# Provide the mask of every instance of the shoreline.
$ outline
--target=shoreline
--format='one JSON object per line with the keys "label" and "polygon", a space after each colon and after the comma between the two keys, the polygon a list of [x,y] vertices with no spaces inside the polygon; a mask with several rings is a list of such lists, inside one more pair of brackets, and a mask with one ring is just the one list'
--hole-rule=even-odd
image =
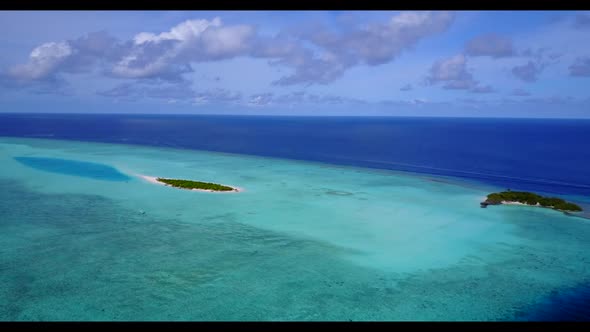
{"label": "shoreline", "polygon": [[162,182],[158,181],[156,177],[138,174],[133,174],[136,176],[141,178],[146,181],[151,183],[174,188],[190,191],[196,191],[214,193],[237,193],[245,191],[242,187],[230,186],[236,190],[228,191],[219,191],[202,189],[198,189],[194,188],[192,189],[178,188]]}
{"label": "shoreline", "polygon": [[531,192],[523,191],[511,191],[509,188],[504,191],[491,193],[487,195],[485,201],[480,203],[480,207],[485,208],[489,205],[514,205],[549,208],[555,210],[563,212],[569,215],[575,212],[583,212],[583,208],[575,203],[563,199],[558,197],[550,196],[545,196]]}
{"label": "shoreline", "polygon": [[[501,204],[504,205],[522,205],[534,207],[541,207],[541,206],[537,201],[537,203],[533,205],[515,201],[502,201]],[[551,207],[546,207],[549,208],[553,208]]]}
{"label": "shoreline", "polygon": [[[543,206],[539,203],[532,205],[533,204],[528,204],[516,201],[501,201],[500,203],[496,204],[488,204],[485,206],[490,205],[507,205],[520,206],[537,207],[552,210],[563,213],[570,216],[575,216],[580,217],[586,219],[590,219],[590,216],[586,216],[583,211],[568,211],[564,210],[556,209],[551,206]],[[480,203],[481,204],[484,202]]]}
{"label": "shoreline", "polygon": [[[189,148],[188,151],[199,153],[207,153],[224,155],[230,157],[280,160],[278,161],[311,164],[322,166],[343,168],[365,172],[390,173],[395,175],[408,176],[419,178],[424,176],[438,178],[456,180],[458,183],[449,182],[446,184],[465,187],[464,183],[473,184],[479,189],[495,185],[486,181],[456,174],[448,174],[434,173],[424,170],[425,167],[418,165],[407,165],[414,169],[410,170],[401,168],[386,168],[374,166],[357,166],[345,164],[340,164],[333,161],[322,161],[301,159],[291,159],[288,157],[281,157],[266,155],[257,155],[245,153],[218,151],[212,151],[204,149]],[[0,140],[12,140],[49,141],[73,144],[106,145],[112,145],[133,148],[168,150],[182,152],[187,150],[168,146],[154,146],[142,143],[131,143],[124,141],[119,142],[99,141],[91,141],[78,138],[65,138],[20,136],[0,135]],[[565,187],[579,187],[578,185],[566,182]],[[567,195],[575,195],[584,196],[584,194],[573,192],[568,192]],[[497,177],[506,178],[510,177],[497,175]],[[6,144],[23,144],[17,143],[9,142]],[[246,191],[241,188],[237,191]],[[38,113],[27,113],[30,114],[40,114]],[[583,187],[590,187],[584,184]]]}

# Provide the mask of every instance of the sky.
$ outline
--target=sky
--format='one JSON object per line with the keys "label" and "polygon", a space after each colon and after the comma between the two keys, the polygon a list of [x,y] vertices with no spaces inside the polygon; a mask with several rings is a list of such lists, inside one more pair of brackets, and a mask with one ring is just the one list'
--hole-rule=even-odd
{"label": "sky", "polygon": [[0,112],[115,113],[286,115],[407,116],[568,118],[590,118],[590,11],[184,11],[0,11]]}

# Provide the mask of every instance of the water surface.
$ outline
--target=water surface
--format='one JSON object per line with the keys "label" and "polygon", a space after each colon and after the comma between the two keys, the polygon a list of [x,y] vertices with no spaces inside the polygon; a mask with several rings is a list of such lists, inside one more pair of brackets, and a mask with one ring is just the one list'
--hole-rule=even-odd
{"label": "water surface", "polygon": [[[546,309],[563,302],[554,299],[590,282],[589,221],[547,209],[513,206],[478,207],[483,196],[502,187],[454,178],[269,158],[165,148],[25,138],[0,138],[0,320],[491,320],[541,320],[555,310]],[[134,180],[130,181],[110,181],[29,167],[15,158],[23,157],[102,164]],[[245,187],[245,192],[229,195],[190,191],[156,185],[135,178],[133,174],[196,179]],[[577,319],[587,319],[587,315],[577,312]]]}
{"label": "water surface", "polygon": [[14,157],[15,160],[29,167],[40,170],[50,172],[85,177],[107,181],[129,181],[131,178],[121,173],[116,169],[107,165],[102,164],[55,158],[29,157]]}

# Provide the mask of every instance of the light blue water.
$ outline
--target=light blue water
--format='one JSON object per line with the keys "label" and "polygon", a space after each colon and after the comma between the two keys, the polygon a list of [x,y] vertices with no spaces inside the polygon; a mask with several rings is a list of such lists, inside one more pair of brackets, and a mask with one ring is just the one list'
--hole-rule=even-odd
{"label": "light blue water", "polygon": [[[525,319],[552,294],[590,281],[590,221],[546,209],[514,206],[479,207],[479,203],[490,190],[503,189],[460,180],[312,163],[205,152],[50,140],[1,138],[0,149],[0,320],[506,320]],[[14,159],[24,156],[66,162],[72,161],[101,164],[132,178],[128,181],[111,181],[74,172],[55,172],[26,165]],[[238,193],[209,193],[180,190],[143,181],[138,175],[184,178],[239,186],[246,191]]]}

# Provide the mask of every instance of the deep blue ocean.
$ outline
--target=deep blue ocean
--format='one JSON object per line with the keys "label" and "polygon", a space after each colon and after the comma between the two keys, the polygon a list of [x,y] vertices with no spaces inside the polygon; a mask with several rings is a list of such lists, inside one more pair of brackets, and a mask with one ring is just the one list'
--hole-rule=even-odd
{"label": "deep blue ocean", "polygon": [[414,172],[457,177],[498,185],[515,190],[528,190],[549,193],[590,196],[590,120],[454,118],[365,117],[301,117],[253,116],[172,115],[19,114],[0,114],[0,136],[30,137],[145,145],[224,152],[322,162],[344,165]]}

